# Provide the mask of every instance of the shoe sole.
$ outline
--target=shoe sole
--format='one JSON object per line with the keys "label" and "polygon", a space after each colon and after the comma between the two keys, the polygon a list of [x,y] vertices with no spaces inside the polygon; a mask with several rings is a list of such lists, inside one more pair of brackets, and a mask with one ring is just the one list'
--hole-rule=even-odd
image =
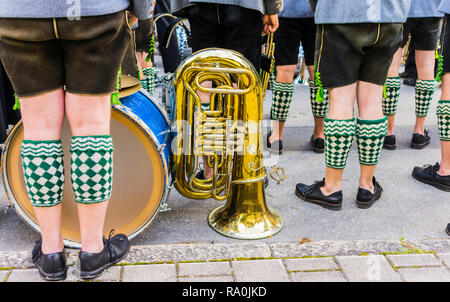
{"label": "shoe sole", "polygon": [[428,145],[429,143],[430,145],[430,141],[427,142],[422,144],[417,144],[411,143],[410,147],[414,149],[422,149]]}
{"label": "shoe sole", "polygon": [[314,153],[320,154],[324,153],[325,149],[318,148],[312,147]]}
{"label": "shoe sole", "polygon": [[93,271],[87,272],[80,271],[80,278],[83,279],[91,279],[96,278],[103,274],[105,270],[121,261],[126,258],[130,250],[130,248],[129,246],[125,254],[121,257],[110,263],[108,263],[101,267]]}
{"label": "shoe sole", "polygon": [[356,203],[357,207],[363,209],[367,209],[371,207],[375,202],[381,198],[381,194],[373,200],[369,202],[364,202],[360,201],[357,199],[356,198]]}
{"label": "shoe sole", "polygon": [[304,198],[296,189],[295,192],[296,196],[303,200],[303,201],[307,202],[321,206],[330,210],[337,211],[341,210],[342,206],[343,205],[335,205],[322,201],[318,200],[308,199]]}
{"label": "shoe sole", "polygon": [[412,174],[413,178],[414,178],[419,181],[426,184],[430,185],[436,188],[446,192],[450,192],[450,186],[442,184],[436,183],[433,182],[426,179],[424,179],[416,175],[413,170]]}
{"label": "shoe sole", "polygon": [[49,274],[42,271],[40,270],[42,269],[38,268],[38,271],[41,278],[47,281],[58,281],[65,280],[67,276],[67,267],[64,271],[56,273],[51,273]]}

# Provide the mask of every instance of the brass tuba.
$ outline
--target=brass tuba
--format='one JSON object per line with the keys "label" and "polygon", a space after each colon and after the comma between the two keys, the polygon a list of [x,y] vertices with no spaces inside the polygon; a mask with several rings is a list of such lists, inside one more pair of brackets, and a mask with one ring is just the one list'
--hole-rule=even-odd
{"label": "brass tuba", "polygon": [[[175,74],[174,83],[176,102],[172,130],[176,135],[172,142],[172,172],[175,188],[184,196],[191,199],[202,199],[213,198],[220,201],[226,200],[226,204],[214,210],[209,216],[208,220],[211,227],[218,232],[226,236],[239,239],[258,239],[268,237],[280,231],[284,224],[282,217],[275,211],[267,207],[264,182],[266,172],[262,162],[262,115],[263,93],[260,79],[253,65],[240,54],[229,50],[212,48],[200,51],[185,60],[178,68]],[[212,179],[204,180],[196,179],[200,157],[207,159],[203,162],[214,170]],[[209,110],[202,110],[199,91],[209,94],[210,106]],[[208,82],[213,84],[208,87],[202,84]]]}

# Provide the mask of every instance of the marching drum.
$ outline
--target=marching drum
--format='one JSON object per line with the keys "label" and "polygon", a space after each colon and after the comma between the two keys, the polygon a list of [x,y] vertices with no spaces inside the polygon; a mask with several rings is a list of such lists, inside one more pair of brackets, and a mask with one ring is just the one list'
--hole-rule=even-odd
{"label": "marching drum", "polygon": [[[114,173],[112,197],[109,204],[104,227],[105,234],[113,228],[118,233],[125,233],[131,240],[152,224],[168,197],[170,148],[171,138],[169,122],[164,109],[160,108],[155,98],[142,89],[138,92],[121,98],[122,105],[116,105],[112,107],[111,132],[115,148],[114,155]],[[29,200],[24,180],[20,152],[23,136],[23,127],[20,121],[10,133],[6,142],[2,160],[2,180],[8,198],[15,208],[20,217],[34,229],[39,232],[39,227],[31,204]],[[62,140],[64,149],[65,179],[62,226],[62,234],[66,247],[80,248],[80,235],[77,211],[70,179],[70,157],[69,148],[71,136],[69,124],[65,121],[62,134]]]}

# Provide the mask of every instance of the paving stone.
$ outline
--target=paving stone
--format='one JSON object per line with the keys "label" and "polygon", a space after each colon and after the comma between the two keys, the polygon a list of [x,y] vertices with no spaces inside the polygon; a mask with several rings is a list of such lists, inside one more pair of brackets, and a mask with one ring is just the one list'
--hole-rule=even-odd
{"label": "paving stone", "polygon": [[7,282],[48,282],[41,278],[37,269],[16,269],[11,272],[11,273],[8,278]]}
{"label": "paving stone", "polygon": [[394,270],[387,261],[386,258],[381,255],[374,255],[370,256],[358,256],[336,257],[336,259],[343,272],[350,282],[376,282],[374,281],[388,282],[401,281],[400,275],[396,272]]}
{"label": "paving stone", "polygon": [[7,276],[9,272],[9,270],[0,270],[0,282],[2,282],[6,281]]}
{"label": "paving stone", "polygon": [[182,277],[178,278],[178,282],[232,282],[234,281],[232,276],[204,276],[200,277],[196,276],[198,277]]}
{"label": "paving stone", "polygon": [[375,254],[390,252],[395,252],[402,249],[403,247],[398,241],[368,240],[346,241],[339,241],[325,240],[323,241],[313,242],[301,244],[295,243],[275,243],[269,245],[272,251],[272,256],[277,258],[298,257],[302,257],[307,256],[311,257],[320,256],[356,256],[362,253]]}
{"label": "paving stone", "polygon": [[406,254],[404,255],[388,255],[386,256],[391,262],[395,267],[420,266],[440,266],[441,264],[437,258],[434,255],[430,254]]}
{"label": "paving stone", "polygon": [[280,259],[272,259],[268,260],[256,260],[236,261],[232,261],[231,263],[234,273],[237,282],[285,282],[289,281],[288,273],[286,272]]}
{"label": "paving stone", "polygon": [[[102,274],[102,275],[97,278],[91,280],[91,281],[110,282],[115,282],[120,281],[121,269],[123,268],[120,266],[113,266],[109,268]],[[83,281],[81,280],[79,279],[79,281]]]}
{"label": "paving stone", "polygon": [[178,263],[178,276],[203,276],[226,275],[231,275],[231,268],[230,264],[227,260],[226,262],[209,262],[187,263]]}
{"label": "paving stone", "polygon": [[339,269],[336,263],[332,257],[322,257],[320,258],[312,258],[290,259],[286,259],[284,260],[286,267],[288,271],[297,271],[318,270],[322,270]]}
{"label": "paving stone", "polygon": [[399,268],[398,270],[402,276],[405,281],[410,282],[450,282],[450,272],[446,268],[442,267],[425,267],[421,268]]}
{"label": "paving stone", "polygon": [[450,253],[440,253],[442,254],[437,254],[437,255],[442,262],[450,269]]}
{"label": "paving stone", "polygon": [[292,281],[297,282],[347,282],[343,275],[340,271],[317,271],[315,272],[294,272],[290,273],[290,274]]}
{"label": "paving stone", "polygon": [[240,258],[259,258],[270,257],[271,255],[268,245],[258,242],[253,242],[251,243],[225,244],[187,244],[153,245],[138,247],[132,247],[125,261],[129,263],[146,262],[146,263],[159,262],[165,262],[172,261],[176,262],[181,261],[203,261],[229,259]]}
{"label": "paving stone", "polygon": [[176,268],[175,264],[149,264],[147,265],[134,265],[124,266],[122,282],[176,282]]}

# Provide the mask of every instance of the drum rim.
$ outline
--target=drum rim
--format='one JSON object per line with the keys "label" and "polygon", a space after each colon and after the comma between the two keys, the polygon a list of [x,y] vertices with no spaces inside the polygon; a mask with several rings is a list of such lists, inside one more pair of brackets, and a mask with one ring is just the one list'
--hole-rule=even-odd
{"label": "drum rim", "polygon": [[1,174],[2,182],[5,192],[7,198],[9,203],[14,209],[18,214],[19,218],[28,225],[35,231],[40,234],[40,229],[38,225],[27,215],[20,205],[20,204],[16,199],[11,189],[9,181],[8,182],[6,163],[8,156],[9,146],[11,143],[12,139],[19,128],[24,126],[22,120],[19,121],[13,128],[10,132],[5,142],[4,147],[3,153],[1,161]]}
{"label": "drum rim", "polygon": [[[158,215],[161,209],[161,206],[167,201],[169,194],[169,172],[165,155],[161,145],[152,131],[140,118],[133,113],[128,111],[129,109],[122,105],[115,105],[111,108],[122,114],[138,126],[142,128],[149,139],[151,139],[155,145],[162,162],[163,170],[165,175],[163,191],[163,195],[155,211],[146,223],[128,236],[130,240],[141,234],[150,227]],[[13,194],[7,175],[6,163],[8,156],[8,152],[12,139],[19,128],[24,126],[21,119],[13,128],[10,132],[4,144],[4,149],[0,163],[1,177],[6,196],[10,205],[12,205],[14,209],[18,214],[19,218],[23,221],[39,234],[40,232],[40,226],[32,220],[30,216],[26,215],[20,204]],[[63,242],[66,247],[75,248],[81,248],[81,243],[63,238]]]}

